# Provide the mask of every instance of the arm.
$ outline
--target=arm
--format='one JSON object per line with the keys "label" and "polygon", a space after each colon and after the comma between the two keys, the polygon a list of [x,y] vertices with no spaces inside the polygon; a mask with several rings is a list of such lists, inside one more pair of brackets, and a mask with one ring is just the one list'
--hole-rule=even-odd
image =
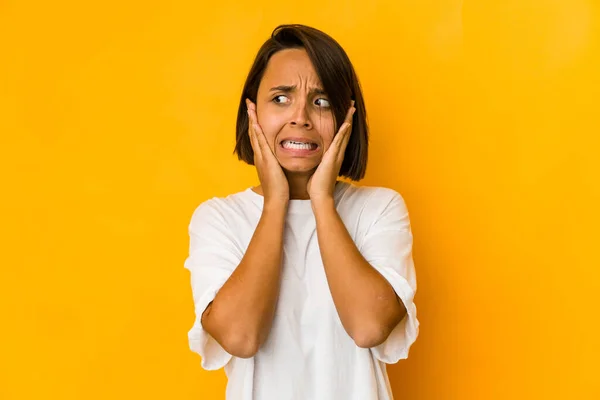
{"label": "arm", "polygon": [[335,208],[334,200],[330,198],[317,202],[313,202],[313,208],[316,220],[318,241],[328,283],[338,314],[345,329],[359,347],[367,348],[374,347],[385,341],[393,329],[404,317],[407,311],[389,283],[382,275],[365,260],[357,248]]}
{"label": "arm", "polygon": [[333,195],[336,182],[345,154],[345,150],[352,132],[352,120],[355,109],[353,100],[344,120],[317,169],[310,179],[307,186],[316,221],[318,241],[328,283],[338,315],[346,331],[359,347],[374,347],[384,342],[394,328],[403,318],[407,311],[390,284],[380,273],[368,263],[358,250],[336,210]]}
{"label": "arm", "polygon": [[287,205],[282,202],[272,205],[266,205],[247,250],[239,265],[222,287],[202,315],[202,323],[205,329],[228,353],[238,357],[247,358],[253,356],[267,337],[271,327],[278,295],[281,267],[283,231]]}
{"label": "arm", "polygon": [[289,188],[287,180],[276,158],[270,149],[256,116],[256,105],[247,99],[249,126],[248,132],[254,154],[254,161],[264,194],[263,212],[247,249],[240,263],[203,313],[202,324],[207,332],[230,354],[244,358],[253,357],[268,336],[272,323],[279,291],[285,219],[289,202]]}

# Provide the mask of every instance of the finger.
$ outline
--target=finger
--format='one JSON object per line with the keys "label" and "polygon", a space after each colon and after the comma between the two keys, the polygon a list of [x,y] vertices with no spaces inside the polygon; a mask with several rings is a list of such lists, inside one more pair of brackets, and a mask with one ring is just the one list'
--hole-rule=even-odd
{"label": "finger", "polygon": [[341,143],[343,139],[344,134],[346,133],[349,126],[350,125],[345,122],[340,126],[340,128],[334,137],[334,138],[332,142],[331,147],[338,148]]}
{"label": "finger", "polygon": [[248,100],[247,101],[248,107],[249,123],[253,128],[253,132],[258,144],[262,146],[263,145],[261,136],[265,136],[264,135],[260,126],[257,119],[256,109],[255,104]]}
{"label": "finger", "polygon": [[338,163],[342,162],[344,158],[346,149],[350,139],[352,132],[352,125],[349,125],[346,130],[341,136],[342,136],[342,138],[341,142],[338,147],[338,151],[336,153],[336,159]]}
{"label": "finger", "polygon": [[[261,152],[269,152],[275,157],[274,153],[269,144],[267,138],[259,124],[257,120],[257,116],[254,104],[250,102],[250,107],[249,111],[253,123],[254,133],[257,142],[261,150]],[[260,154],[265,155],[265,153]]]}
{"label": "finger", "polygon": [[336,155],[336,159],[339,163],[343,160],[345,153],[346,148],[348,144],[352,131],[353,127],[352,122],[352,117],[355,111],[355,108],[351,107],[346,117],[343,130],[339,133],[340,138],[338,143],[336,143],[337,148]]}
{"label": "finger", "polygon": [[252,132],[256,143],[260,143],[258,141],[258,136],[259,131],[261,131],[260,127],[258,123],[255,109],[255,105],[248,99],[246,99],[246,103],[248,107],[247,112],[248,112],[249,124],[249,129],[252,128]]}
{"label": "finger", "polygon": [[260,151],[260,146],[257,140],[254,125],[252,122],[252,118],[250,114],[250,110],[248,110],[249,123],[248,126],[248,133],[250,140],[251,146],[253,150],[255,158],[262,158],[261,149]]}
{"label": "finger", "polygon": [[253,132],[257,143],[261,151],[262,152],[267,151],[271,151],[269,146],[265,135],[257,121],[257,117],[255,111],[249,110],[252,115],[253,125]]}
{"label": "finger", "polygon": [[[347,128],[346,134],[344,135],[343,140],[347,142],[351,134],[353,126],[353,116],[356,110],[357,109],[352,106],[349,110],[349,111],[346,118]],[[352,101],[352,104],[354,104],[354,101]]]}
{"label": "finger", "polygon": [[340,136],[339,134],[344,132],[347,128],[347,127],[352,125],[353,114],[356,109],[352,106],[351,106],[347,112],[344,121],[338,130],[338,135],[337,133],[335,137]]}
{"label": "finger", "polygon": [[335,145],[337,149],[341,149],[340,148],[343,142],[350,134],[352,130],[352,122],[353,114],[355,111],[355,107],[350,107],[346,115],[344,122],[340,128],[333,141],[332,145]]}
{"label": "finger", "polygon": [[247,109],[256,111],[256,106],[250,99],[246,98],[246,103]]}
{"label": "finger", "polygon": [[346,115],[345,122],[346,122],[351,124],[352,122],[353,115],[356,110],[356,109],[354,106],[354,101],[352,101],[351,106],[348,110]]}
{"label": "finger", "polygon": [[349,125],[346,132],[343,137],[342,142],[340,147],[342,152],[346,150],[345,149],[347,145],[352,134],[353,126],[354,125]]}
{"label": "finger", "polygon": [[258,123],[254,123],[254,132],[256,136],[257,143],[258,143],[262,151],[265,151],[268,147],[265,136],[262,130],[262,129]]}

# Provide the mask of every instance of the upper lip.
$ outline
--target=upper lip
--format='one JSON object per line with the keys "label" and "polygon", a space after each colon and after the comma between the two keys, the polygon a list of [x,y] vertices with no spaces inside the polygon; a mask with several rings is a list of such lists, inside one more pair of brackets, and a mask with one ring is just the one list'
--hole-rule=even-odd
{"label": "upper lip", "polygon": [[312,143],[317,145],[318,147],[318,143],[312,139],[299,137],[288,137],[283,139],[278,143],[282,144],[283,142],[288,140],[291,141],[302,143]]}

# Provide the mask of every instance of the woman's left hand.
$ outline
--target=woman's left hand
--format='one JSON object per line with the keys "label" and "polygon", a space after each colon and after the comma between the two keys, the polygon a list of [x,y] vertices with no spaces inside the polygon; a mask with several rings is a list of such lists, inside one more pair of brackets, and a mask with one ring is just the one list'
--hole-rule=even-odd
{"label": "woman's left hand", "polygon": [[316,202],[331,200],[333,199],[335,186],[344,157],[345,152],[352,130],[352,118],[355,111],[354,104],[352,100],[352,105],[348,111],[344,122],[340,127],[330,146],[324,154],[322,159],[316,170],[309,180],[307,186],[307,190],[313,206]]}

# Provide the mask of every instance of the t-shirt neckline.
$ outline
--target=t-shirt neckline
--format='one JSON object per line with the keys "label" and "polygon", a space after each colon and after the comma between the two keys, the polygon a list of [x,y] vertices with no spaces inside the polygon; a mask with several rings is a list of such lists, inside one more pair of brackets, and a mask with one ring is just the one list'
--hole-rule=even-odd
{"label": "t-shirt neckline", "polygon": [[[304,199],[290,199],[288,205],[288,214],[313,214],[312,206],[310,199],[302,200]],[[248,195],[252,197],[254,201],[262,207],[264,204],[264,196],[257,193],[253,190],[254,186],[253,186],[246,189],[245,191]],[[340,195],[349,184],[343,181],[337,181],[334,193],[334,199],[337,207],[338,200]]]}

